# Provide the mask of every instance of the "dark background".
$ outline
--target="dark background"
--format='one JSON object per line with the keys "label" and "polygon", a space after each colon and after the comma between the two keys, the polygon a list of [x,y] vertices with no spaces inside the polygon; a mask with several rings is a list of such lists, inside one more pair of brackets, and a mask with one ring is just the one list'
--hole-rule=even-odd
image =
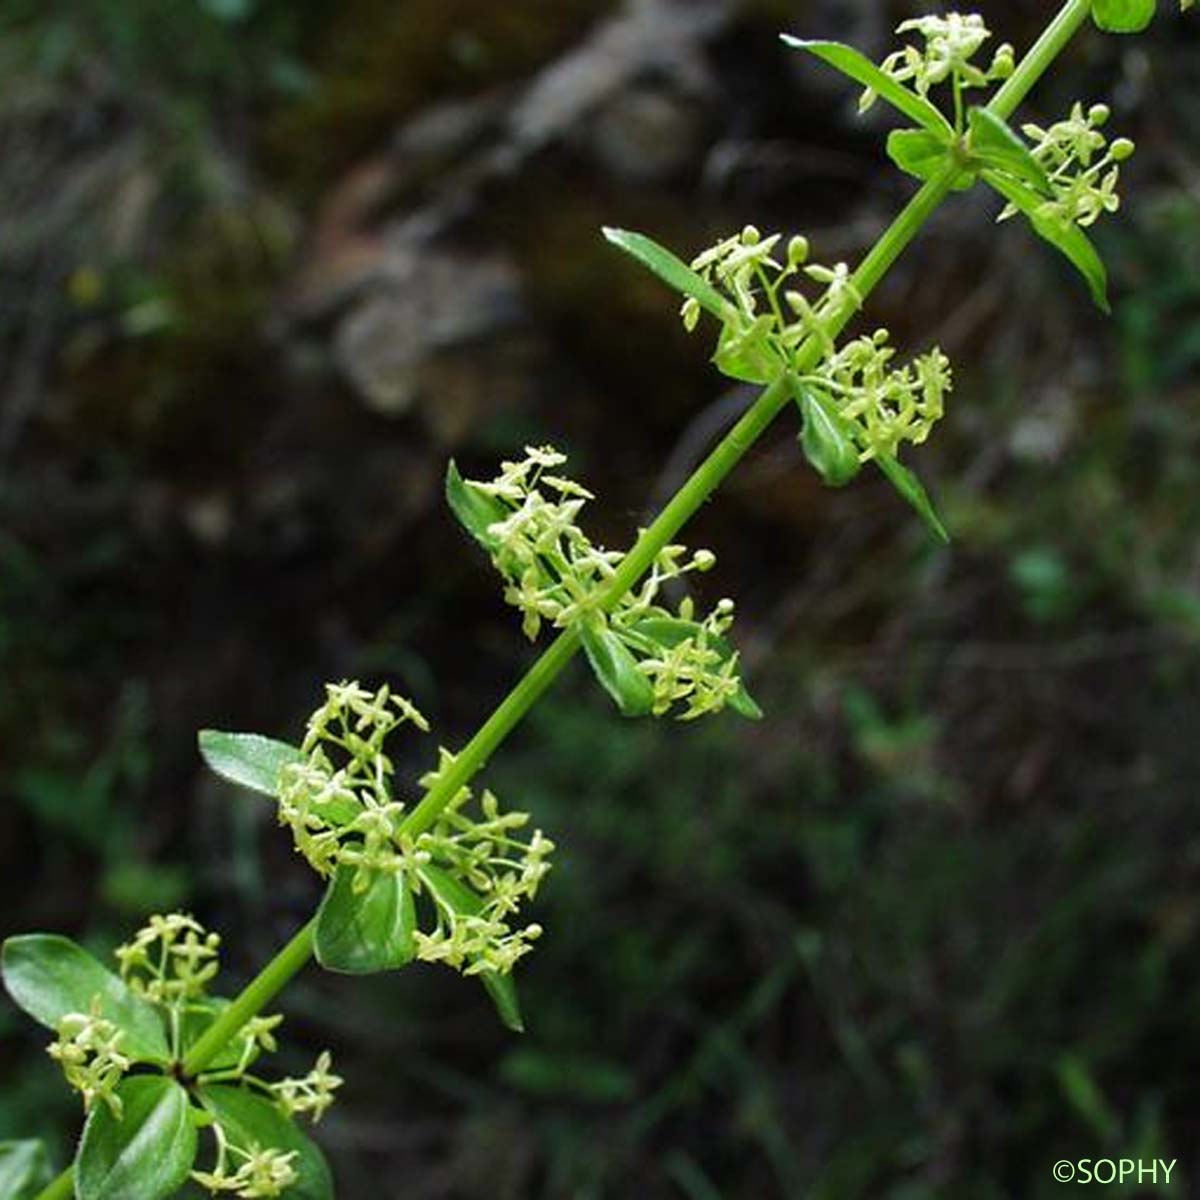
{"label": "dark background", "polygon": [[[980,191],[950,202],[869,305],[909,352],[940,341],[959,369],[948,417],[929,445],[907,456],[933,489],[955,542],[944,550],[875,478],[830,494],[803,465],[786,414],[687,533],[720,556],[703,594],[736,596],[748,675],[768,717],[753,727],[726,716],[695,726],[622,723],[578,665],[495,759],[484,780],[553,835],[561,854],[535,914],[548,933],[519,974],[530,1032],[502,1031],[476,984],[430,967],[361,982],[305,974],[285,995],[295,1070],[326,1044],[349,1083],[320,1133],[346,1198],[992,1198],[1058,1196],[1049,1168],[1057,1158],[1178,1157],[1173,1196],[1200,1195],[1200,736],[1200,28],[1170,15],[1143,39],[1081,38],[1026,111],[1051,121],[1076,100],[1106,99],[1141,151],[1126,170],[1126,211],[1097,232],[1112,271],[1115,318],[1102,319],[1075,277]],[[199,726],[296,736],[325,679],[389,680],[421,704],[442,743],[460,746],[532,659],[488,566],[453,526],[439,495],[448,456],[481,475],[528,440],[557,442],[600,498],[589,527],[606,545],[624,546],[746,398],[706,366],[706,343],[680,330],[672,296],[599,239],[602,223],[643,229],[688,255],[745,223],[810,234],[819,260],[856,259],[912,190],[882,155],[886,113],[856,119],[852,88],[777,42],[779,29],[856,41],[880,58],[910,5],[860,2],[490,0],[6,0],[0,27],[0,932],[60,930],[105,953],[154,909],[182,905],[224,933],[230,991],[311,913],[319,889],[264,805],[203,773],[193,743]],[[0,1007],[0,1137],[44,1135],[63,1161],[80,1118],[31,1022]],[[1025,47],[1053,8],[1033,1],[983,5],[999,35]],[[432,762],[430,738],[398,749],[407,772]]]}

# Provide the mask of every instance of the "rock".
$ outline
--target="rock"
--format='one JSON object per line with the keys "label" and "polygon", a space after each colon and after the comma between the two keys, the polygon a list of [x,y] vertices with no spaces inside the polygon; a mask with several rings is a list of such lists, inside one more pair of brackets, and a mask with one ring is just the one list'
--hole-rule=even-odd
{"label": "rock", "polygon": [[524,313],[518,271],[507,258],[496,254],[474,256],[442,251],[391,255],[380,267],[375,288],[338,323],[334,341],[336,362],[370,408],[389,416],[407,412],[419,394],[423,366],[434,354],[479,342],[520,323]]}

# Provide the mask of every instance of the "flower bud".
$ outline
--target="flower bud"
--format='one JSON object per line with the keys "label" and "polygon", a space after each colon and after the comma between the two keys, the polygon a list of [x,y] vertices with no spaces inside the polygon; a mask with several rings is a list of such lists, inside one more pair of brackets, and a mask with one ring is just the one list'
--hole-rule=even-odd
{"label": "flower bud", "polygon": [[795,236],[788,243],[788,261],[790,266],[794,268],[801,266],[807,261],[809,253],[809,244],[808,239],[802,236]]}

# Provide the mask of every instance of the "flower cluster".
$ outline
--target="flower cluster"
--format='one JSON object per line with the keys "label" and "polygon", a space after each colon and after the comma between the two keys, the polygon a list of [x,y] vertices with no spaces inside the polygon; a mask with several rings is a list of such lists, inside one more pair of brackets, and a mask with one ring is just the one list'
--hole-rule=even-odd
{"label": "flower cluster", "polygon": [[298,1174],[293,1164],[298,1152],[254,1145],[240,1147],[230,1142],[221,1126],[217,1123],[214,1127],[218,1147],[216,1163],[211,1171],[192,1171],[192,1179],[212,1193],[233,1193],[242,1200],[257,1200],[279,1196],[298,1180]]}
{"label": "flower cluster", "polygon": [[[549,857],[556,845],[536,829],[526,842],[514,836],[530,822],[526,812],[501,812],[497,798],[488,790],[480,796],[478,816],[465,811],[472,800],[471,790],[464,787],[451,799],[432,828],[416,837],[417,879],[432,905],[435,923],[432,929],[414,931],[418,959],[445,964],[468,975],[490,970],[506,975],[542,934],[542,927],[534,922],[523,926],[513,921],[525,901],[535,899],[540,883],[550,869]],[[439,766],[420,780],[428,790],[436,786],[455,759],[447,750],[441,748]],[[471,890],[468,904],[457,890],[447,886],[441,870]]]}
{"label": "flower cluster", "polygon": [[949,359],[937,347],[900,368],[891,366],[895,353],[887,330],[880,329],[871,336],[863,336],[850,342],[825,361],[817,372],[805,377],[801,381],[833,399],[836,409],[852,429],[863,461],[882,455],[894,458],[902,442],[921,444],[926,440],[934,424],[943,416],[945,395],[952,390],[952,371]]}
{"label": "flower cluster", "polygon": [[131,1060],[119,1051],[123,1033],[114,1023],[101,1017],[100,997],[95,997],[88,1013],[71,1013],[63,1016],[58,1022],[56,1039],[46,1048],[50,1057],[59,1063],[69,1085],[81,1095],[85,1110],[90,1112],[97,1099],[107,1104],[115,1117],[120,1118],[122,1114],[122,1103],[116,1092],[117,1085],[131,1065]]}
{"label": "flower cluster", "polygon": [[[413,930],[416,958],[443,963],[470,974],[491,970],[506,974],[542,932],[535,923],[522,927],[512,921],[523,901],[533,898],[548,869],[553,843],[537,830],[525,841],[515,835],[530,823],[527,812],[502,812],[494,794],[485,790],[474,813],[473,794],[466,786],[453,796],[431,828],[412,832],[405,823],[412,811],[394,792],[394,765],[383,744],[388,736],[406,722],[427,731],[425,719],[408,701],[382,688],[372,693],[353,681],[326,685],[326,701],[310,718],[301,761],[282,768],[278,793],[280,821],[291,827],[297,848],[320,875],[331,875],[340,867],[353,868],[353,890],[363,893],[380,873],[401,877],[412,896],[426,897],[433,927]],[[442,748],[438,768],[418,781],[426,793],[437,785],[455,758]]]}
{"label": "flower cluster", "polygon": [[202,996],[208,984],[219,971],[219,935],[207,932],[194,918],[182,913],[151,916],[148,925],[139,931],[130,942],[118,947],[115,952],[122,977],[135,992],[155,1004],[173,1006]]}
{"label": "flower cluster", "polygon": [[373,693],[353,681],[326,685],[326,701],[310,716],[302,749],[306,758],[283,769],[278,794],[280,823],[290,827],[296,847],[319,874],[328,876],[340,865],[355,866],[364,884],[371,871],[398,871],[404,864],[399,832],[406,806],[393,795],[394,764],[383,747],[392,733],[409,722],[425,733],[429,723],[410,702],[384,686]]}
{"label": "flower cluster", "polygon": [[[789,368],[798,346],[814,335],[827,353],[833,349],[829,323],[846,308],[856,310],[863,304],[847,263],[829,266],[809,261],[810,245],[804,236],[794,236],[787,243],[784,263],[774,257],[783,240],[779,233],[764,237],[752,224],[701,253],[690,266],[730,302],[714,361],[718,367],[733,377],[756,383],[768,383],[782,371]],[[694,330],[701,314],[697,300],[689,298],[680,312],[687,330]],[[818,301],[810,300],[798,286],[803,276],[825,289]]]}
{"label": "flower cluster", "polygon": [[[209,992],[219,970],[219,938],[186,913],[151,915],[147,924],[115,952],[120,977],[113,976],[78,946],[59,958],[63,989],[87,987],[106,980],[82,1011],[64,1013],[54,1024],[56,1036],[48,1049],[90,1114],[101,1102],[115,1121],[129,1119],[125,1081],[134,1067],[153,1067],[188,1084],[195,1124],[212,1129],[217,1141],[217,1162],[212,1171],[193,1170],[192,1179],[212,1191],[232,1193],[247,1200],[277,1196],[298,1180],[297,1151],[257,1144],[237,1123],[224,1122],[218,1107],[208,1111],[207,1087],[238,1088],[272,1105],[288,1120],[305,1113],[315,1123],[329,1108],[342,1081],[332,1070],[330,1054],[322,1052],[308,1075],[269,1082],[249,1069],[263,1053],[277,1050],[275,1031],[284,1019],[278,1015],[256,1015],[247,1020],[211,1065],[185,1081],[183,1073],[190,1049],[227,1007],[227,1001]],[[155,1044],[148,1033],[157,1019],[162,1035],[162,1051],[146,1048]]]}
{"label": "flower cluster", "polygon": [[329,1051],[322,1051],[313,1068],[307,1075],[297,1078],[289,1077],[269,1085],[278,1106],[287,1117],[308,1114],[313,1124],[317,1124],[334,1102],[336,1089],[342,1085],[344,1079],[331,1072],[332,1060]]}
{"label": "flower cluster", "polygon": [[[1093,225],[1102,214],[1116,211],[1121,203],[1117,191],[1121,164],[1135,152],[1134,142],[1125,138],[1117,138],[1110,143],[1102,131],[1110,116],[1108,105],[1096,104],[1086,110],[1076,102],[1067,118],[1044,129],[1034,124],[1023,125],[1023,131],[1033,142],[1032,155],[1045,170],[1053,197],[1043,208],[1043,214],[1063,224]],[[1009,205],[1001,215],[1002,219],[1012,216],[1016,209]]]}
{"label": "flower cluster", "polygon": [[[799,376],[797,381],[831,397],[853,433],[862,462],[881,455],[894,456],[902,442],[921,444],[943,414],[945,397],[953,385],[949,360],[937,347],[900,368],[894,365],[895,352],[886,329],[838,348],[829,330],[830,316],[848,306],[858,307],[861,302],[845,264],[831,268],[807,264],[808,244],[804,238],[792,238],[783,265],[774,256],[781,235],[763,237],[750,226],[738,237],[724,240],[694,260],[693,267],[728,297],[740,316],[726,323],[717,357],[736,355],[741,365],[761,366],[765,373],[796,369],[796,349],[812,335],[824,351],[820,366]],[[820,303],[810,302],[792,283],[801,272],[827,288]],[[685,323],[699,315],[685,304]]]}
{"label": "flower cluster", "polygon": [[[589,636],[607,640],[612,651],[621,656],[637,679],[633,690],[644,689],[645,704],[635,710],[660,716],[680,707],[680,719],[691,719],[748,701],[738,673],[738,656],[723,639],[733,620],[734,602],[724,598],[707,618],[696,619],[693,602],[685,596],[673,610],[663,603],[665,587],[689,574],[710,571],[717,561],[711,551],[669,544],[657,556],[643,580],[607,608],[604,589],[624,556],[595,545],[577,523],[590,492],[554,471],[567,460],[551,447],[528,447],[522,460],[502,463],[500,475],[489,482],[469,481],[464,486],[496,505],[496,517],[481,538],[506,584],[505,600],[521,612],[526,635],[534,638],[545,621],[558,628],[579,627]],[[742,303],[750,309],[756,303],[753,286],[733,269],[730,288],[742,288]],[[716,272],[726,259],[713,259],[710,267]]]}
{"label": "flower cluster", "polygon": [[[974,61],[992,35],[980,15],[951,13],[943,17],[931,16],[906,20],[896,28],[898,34],[915,33],[925,40],[924,48],[908,45],[888,56],[881,65],[881,69],[899,84],[911,84],[919,96],[926,97],[933,88],[949,81],[954,85],[957,100],[964,88],[983,87],[1010,76],[1015,68],[1014,48],[1006,42],[997,49],[988,67],[984,68]],[[860,109],[865,112],[877,98],[877,93],[869,88],[860,100]]]}

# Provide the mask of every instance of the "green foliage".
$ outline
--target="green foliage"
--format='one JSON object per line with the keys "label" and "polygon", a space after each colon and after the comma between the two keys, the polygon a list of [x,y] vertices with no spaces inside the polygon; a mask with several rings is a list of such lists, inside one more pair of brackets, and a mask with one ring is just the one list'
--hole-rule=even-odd
{"label": "green foliage", "polygon": [[[1095,22],[1099,28],[1108,32],[1121,33],[1139,33],[1149,26],[1155,15],[1156,0],[1094,0],[1092,12]],[[1190,6],[1190,0],[1181,0],[1181,8],[1185,9]]]}
{"label": "green foliage", "polygon": [[[1083,229],[1118,207],[1118,167],[1134,146],[1100,134],[1108,108],[1075,106],[1065,121],[1015,132],[992,106],[968,107],[965,94],[1011,78],[1018,69],[1011,46],[979,59],[991,34],[977,15],[906,20],[898,30],[921,38],[876,65],[839,43],[788,41],[864,85],[863,109],[881,97],[920,127],[890,134],[890,157],[925,186],[859,269],[810,262],[808,240],[743,229],[686,263],[645,236],[607,228],[607,238],[684,296],[681,318],[691,331],[706,313],[720,323],[712,362],[728,377],[767,389],[625,556],[592,543],[576,522],[591,493],[553,470],[565,460],[550,447],[534,447],[489,482],[465,480],[451,462],[445,492],[454,516],[492,558],[532,640],[547,623],[563,634],[458,755],[441,748],[410,804],[385,741],[402,725],[429,726],[405,698],[349,682],[329,685],[299,747],[251,734],[201,733],[201,755],[220,777],[272,798],[299,851],[329,884],[316,917],[234,1004],[212,993],[219,940],[183,914],[155,918],[118,952],[120,978],[68,940],[41,935],[8,939],[3,978],[15,1001],[57,1034],[50,1050],[89,1112],[75,1164],[75,1192],[85,1200],[169,1196],[190,1178],[213,1192],[323,1200],[333,1194],[328,1166],[292,1118],[323,1115],[341,1083],[325,1053],[306,1076],[269,1083],[247,1069],[277,1042],[262,1007],[311,952],[330,970],[367,974],[425,959],[480,978],[509,1029],[524,1028],[511,972],[543,930],[515,919],[548,870],[549,839],[516,836],[530,819],[470,787],[478,771],[580,646],[600,684],[626,716],[733,711],[758,719],[729,639],[731,600],[698,619],[690,597],[666,608],[659,592],[714,564],[710,552],[689,553],[671,539],[780,412],[798,403],[803,455],[826,484],[843,487],[871,460],[941,539],[948,536],[923,487],[898,454],[927,440],[953,384],[949,361],[937,348],[898,368],[886,329],[841,342],[845,328],[940,199],[983,179],[1074,265],[1107,312],[1107,271]],[[899,796],[933,822],[956,800],[954,783],[930,766],[941,727],[906,700],[892,712],[864,687],[842,696],[853,747],[868,782],[866,811],[825,813],[782,838],[739,804],[696,806],[712,776],[656,770],[642,806],[585,805],[594,836],[627,845],[629,873],[659,877],[678,890],[678,913],[658,931],[602,915],[611,860],[576,895],[619,947],[574,965],[590,996],[609,995],[605,1023],[624,1005],[643,1017],[680,984],[679,1029],[700,1027],[709,990],[719,995],[722,1016],[693,1044],[685,1067],[615,1123],[620,1135],[589,1154],[566,1146],[547,1186],[561,1194],[598,1195],[612,1164],[652,1130],[666,1138],[707,1089],[736,1096],[739,1135],[761,1161],[746,1173],[758,1195],[765,1179],[782,1192],[832,1198],[870,1193],[932,1198],[947,1127],[912,1115],[946,1106],[932,1080],[938,1069],[914,1032],[936,991],[914,973],[911,945],[938,936],[950,896],[973,896],[970,866],[982,860],[969,832],[955,831],[965,864],[938,855],[893,811]],[[826,1013],[837,1062],[812,1064],[837,1102],[855,1111],[890,1088],[906,1102],[881,1126],[869,1118],[809,1176],[780,1116],[780,1083],[750,1044],[802,986]],[[639,1098],[637,1074],[586,1040],[586,1017],[566,1007],[551,1052],[536,1045],[511,1052],[499,1075],[523,1096],[627,1107]],[[1082,1039],[1056,1056],[1060,1092],[1100,1142],[1130,1137],[1148,1154],[1162,1143],[1155,1097],[1128,1123],[1108,1099],[1102,1054]],[[1030,621],[1054,623],[1069,615],[1069,568],[1051,543],[1012,557],[1010,575]],[[1018,946],[970,997],[984,1014],[1036,1001],[1046,963]],[[717,1195],[696,1147],[669,1146],[664,1169],[689,1196]],[[17,1198],[44,1172],[34,1149],[0,1145],[0,1192],[7,1169]],[[1096,2],[1099,25],[1125,32],[1148,24],[1154,6]],[[253,0],[213,0],[199,6],[211,19],[236,25],[255,16]],[[804,762],[817,806],[838,795],[835,768]],[[1133,992],[1140,1003],[1161,995],[1164,962],[1148,957]],[[730,933],[767,950],[733,974],[724,952]],[[1051,41],[1017,85],[1025,89],[1063,47]],[[973,965],[971,929],[945,956],[956,967]],[[801,859],[812,887],[800,906],[789,888]],[[196,1169],[200,1129],[216,1141],[210,1169]],[[1008,1046],[991,1070],[1021,1071],[1020,1047]],[[1162,611],[1197,613],[1169,591],[1152,597]],[[981,1171],[979,1196],[1000,1195],[1002,1173]],[[608,798],[620,774],[591,751]],[[529,776],[550,781],[554,756],[545,750]],[[988,1053],[966,1029],[961,1054]],[[885,833],[896,861],[872,857]],[[864,966],[848,963],[843,947],[863,948]],[[949,88],[946,114],[930,97]],[[1027,865],[1026,845],[1005,866]]]}
{"label": "green foliage", "polygon": [[[199,1183],[213,1190],[229,1191],[255,1184],[262,1175],[286,1182],[277,1190],[264,1189],[258,1194],[270,1196],[285,1193],[290,1200],[332,1200],[334,1193],[331,1172],[319,1148],[274,1106],[263,1098],[244,1089],[215,1084],[201,1087],[200,1100],[222,1134],[218,1144],[218,1160],[212,1170],[200,1172]],[[275,1152],[273,1157],[264,1156],[261,1148],[270,1147]]]}
{"label": "green foliage", "polygon": [[[228,1002],[207,991],[218,972],[218,938],[181,913],[156,917],[116,952],[121,974],[117,977],[68,939],[41,934],[10,938],[3,945],[3,981],[14,1001],[57,1034],[48,1050],[83,1101],[88,1116],[75,1158],[75,1193],[86,1200],[156,1199],[174,1195],[194,1170],[200,1128],[210,1129],[218,1145],[214,1170],[195,1174],[213,1191],[234,1191],[243,1196],[277,1196],[297,1182],[314,1187],[327,1177],[316,1153],[293,1127],[293,1117],[305,1114],[317,1121],[329,1107],[342,1080],[332,1073],[329,1054],[322,1054],[308,1075],[270,1083],[247,1071],[263,1052],[278,1049],[274,1031],[283,1018],[252,1016],[236,1023],[210,1060],[190,1075],[187,1067],[202,1036],[228,1013]],[[225,1103],[211,1106],[204,1093],[216,1083]],[[138,1063],[159,1068],[160,1074],[129,1074]],[[235,743],[255,762],[261,746]],[[199,1086],[201,1109],[180,1081]],[[221,761],[226,766],[232,752],[226,744]],[[239,1118],[241,1104],[254,1120]],[[277,1138],[264,1142],[264,1131]]]}
{"label": "green foliage", "polygon": [[256,734],[223,733],[215,730],[201,730],[197,738],[201,755],[208,766],[218,775],[239,786],[273,797],[277,794],[283,768],[303,761],[303,753],[298,747]]}
{"label": "green foliage", "polygon": [[788,35],[781,35],[782,40],[789,46],[809,53],[831,65],[866,88],[859,108],[865,110],[878,98],[884,99],[901,113],[921,126],[936,139],[945,140],[952,136],[953,130],[944,116],[925,96],[915,94],[885,70],[877,66],[854,48],[836,42],[808,41]]}
{"label": "green foliage", "polygon": [[[733,622],[733,601],[724,598],[703,620],[694,619],[694,602],[688,596],[672,610],[662,604],[662,592],[689,573],[711,571],[716,559],[707,549],[690,554],[683,545],[665,545],[658,551],[647,578],[635,589],[609,597],[623,556],[594,545],[577,521],[592,494],[573,480],[551,473],[567,459],[549,446],[527,447],[524,459],[502,463],[500,474],[489,482],[462,480],[452,463],[447,479],[447,499],[460,522],[487,550],[506,584],[505,601],[523,613],[523,631],[532,641],[545,623],[577,632],[595,676],[625,717],[661,716],[682,704],[681,719],[690,720],[728,707],[743,714],[752,705],[738,672],[739,659],[724,636]],[[652,633],[657,628],[688,631],[685,636],[659,642]],[[628,243],[617,238],[619,246],[653,244],[644,238]]]}
{"label": "green foliage", "polygon": [[124,1200],[135,1195],[146,1200],[157,1200],[174,1195],[187,1179],[195,1159],[198,1138],[196,1125],[186,1091],[176,1081],[162,1077],[139,1076],[126,1079],[118,1086],[119,1115],[104,1104],[93,1110],[85,1126],[77,1157],[76,1194],[80,1200]]}
{"label": "green foliage", "polygon": [[318,910],[313,950],[319,963],[328,970],[356,974],[372,973],[396,969],[410,962],[415,954],[413,935],[416,921],[413,891],[403,872],[374,872],[369,875],[365,887],[356,886],[358,871],[351,866],[339,866]]}
{"label": "green foliage", "polygon": [[169,1060],[169,1051],[161,1020],[152,1007],[91,955],[64,936],[35,934],[9,938],[3,943],[2,970],[3,983],[13,1000],[43,1025],[55,1031],[65,1016],[89,1012],[98,997],[101,1014],[115,1023],[123,1035],[122,1046],[138,1061],[162,1064]]}
{"label": "green foliage", "polygon": [[33,1140],[0,1142],[0,1200],[33,1200],[42,1187],[50,1181],[51,1173],[44,1148],[40,1142]]}
{"label": "green foliage", "polygon": [[1016,180],[986,170],[982,176],[1017,209],[1026,215],[1037,235],[1062,252],[1083,277],[1097,306],[1106,313],[1111,312],[1107,292],[1107,271],[1098,253],[1086,235],[1076,225],[1063,223],[1043,214],[1044,199]]}

